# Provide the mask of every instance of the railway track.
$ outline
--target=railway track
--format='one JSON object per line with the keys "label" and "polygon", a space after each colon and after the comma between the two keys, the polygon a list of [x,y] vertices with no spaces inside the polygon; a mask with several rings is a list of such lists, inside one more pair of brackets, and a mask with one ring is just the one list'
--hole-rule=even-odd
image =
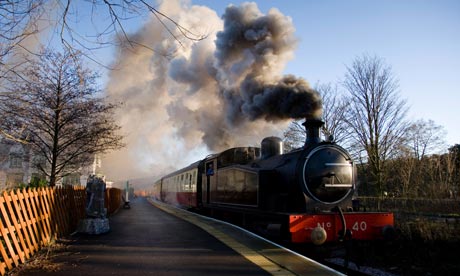
{"label": "railway track", "polygon": [[[356,276],[395,276],[398,275],[376,266],[375,264],[380,262],[375,261],[376,258],[383,259],[385,245],[383,242],[379,243],[371,242],[353,242],[353,244],[338,243],[332,244],[325,244],[318,246],[311,244],[294,245],[281,241],[271,240],[295,252],[347,275]],[[376,251],[381,253],[380,256],[376,256]],[[374,262],[369,262],[370,258],[374,260]]]}
{"label": "railway track", "polygon": [[[345,248],[342,246],[335,246],[335,248],[329,248],[323,249],[318,254],[318,250],[306,252],[305,250],[298,250],[292,249],[296,252],[325,265],[343,273],[347,275],[358,276],[392,276],[397,275],[389,272],[377,267],[368,266],[369,264],[355,260],[356,257],[347,257],[345,252]],[[331,250],[328,253],[327,250]]]}

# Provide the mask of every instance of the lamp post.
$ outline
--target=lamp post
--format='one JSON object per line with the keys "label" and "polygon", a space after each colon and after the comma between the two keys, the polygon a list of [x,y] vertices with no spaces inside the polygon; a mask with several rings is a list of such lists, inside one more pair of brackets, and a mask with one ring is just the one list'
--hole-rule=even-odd
{"label": "lamp post", "polygon": [[122,207],[125,209],[130,209],[129,200],[129,181],[130,180],[126,181],[125,194],[124,206]]}

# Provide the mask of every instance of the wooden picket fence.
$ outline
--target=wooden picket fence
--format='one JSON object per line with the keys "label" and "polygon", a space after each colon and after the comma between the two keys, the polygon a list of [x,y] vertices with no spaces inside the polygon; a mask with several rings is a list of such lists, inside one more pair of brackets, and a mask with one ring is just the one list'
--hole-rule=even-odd
{"label": "wooden picket fence", "polygon": [[107,209],[107,214],[110,215],[116,212],[120,207],[122,203],[122,190],[121,190],[117,188],[109,188],[106,190],[105,197],[105,206]]}
{"label": "wooden picket fence", "polygon": [[[69,186],[64,188],[49,188],[27,189],[4,192],[0,197],[0,274],[5,275],[7,271],[26,261],[42,248],[48,245],[51,241],[65,236],[75,231],[77,228],[79,220],[85,218],[85,207],[86,195],[84,187],[73,187]],[[109,215],[115,212],[121,205],[121,190],[113,188],[106,190],[106,206]]]}

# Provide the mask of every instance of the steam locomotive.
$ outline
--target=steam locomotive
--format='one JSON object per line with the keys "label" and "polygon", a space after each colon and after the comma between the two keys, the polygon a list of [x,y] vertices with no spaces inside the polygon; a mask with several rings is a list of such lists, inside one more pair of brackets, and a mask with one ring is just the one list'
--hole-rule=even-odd
{"label": "steam locomotive", "polygon": [[384,212],[354,212],[352,198],[356,188],[356,170],[352,158],[345,149],[331,141],[322,141],[319,134],[323,121],[315,119],[309,119],[304,122],[307,132],[307,138],[303,147],[283,154],[283,144],[281,138],[269,137],[262,140],[261,147],[241,147],[229,149],[217,154],[213,154],[186,167],[165,176],[155,182],[153,189],[153,197],[157,200],[183,208],[191,209],[238,224],[266,236],[279,238],[294,243],[310,243],[319,244],[346,239],[367,240],[381,239],[393,228],[394,218],[392,213]]}

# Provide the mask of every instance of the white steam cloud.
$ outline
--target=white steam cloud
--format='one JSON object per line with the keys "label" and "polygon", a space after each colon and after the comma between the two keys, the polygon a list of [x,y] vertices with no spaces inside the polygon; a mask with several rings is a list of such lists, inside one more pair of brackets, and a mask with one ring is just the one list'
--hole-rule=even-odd
{"label": "white steam cloud", "polygon": [[311,89],[305,81],[292,76],[281,76],[286,63],[293,58],[296,44],[295,30],[290,18],[273,8],[266,14],[262,14],[255,3],[246,3],[239,6],[228,6],[221,20],[209,7],[193,6],[177,1],[166,1],[158,8],[179,24],[196,33],[209,33],[208,38],[198,42],[185,39],[178,32],[183,48],[154,17],[131,38],[154,49],[120,47],[117,62],[120,69],[111,73],[107,89],[110,98],[123,102],[123,107],[117,119],[126,135],[127,148],[106,156],[103,162],[104,172],[109,178],[117,180],[163,174],[204,157],[207,153],[220,151],[235,146],[257,146],[262,137],[280,135],[292,118],[321,117],[321,99],[317,92]]}

